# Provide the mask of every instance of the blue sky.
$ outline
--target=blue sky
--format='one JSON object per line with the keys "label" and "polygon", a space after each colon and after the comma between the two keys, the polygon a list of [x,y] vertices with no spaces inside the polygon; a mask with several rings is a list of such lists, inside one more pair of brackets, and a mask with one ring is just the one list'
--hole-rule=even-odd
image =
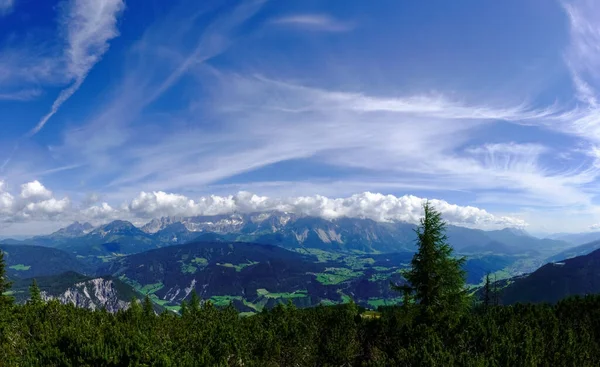
{"label": "blue sky", "polygon": [[469,1],[252,1],[64,0],[60,1],[0,0],[0,235],[42,233],[75,219],[101,222],[120,217],[139,223],[156,216],[282,209],[329,217],[342,215],[371,217],[380,220],[415,220],[421,198],[436,199],[449,222],[483,228],[525,225],[531,232],[588,231],[600,223],[598,188],[600,176],[600,4],[592,0],[552,1],[545,0]]}

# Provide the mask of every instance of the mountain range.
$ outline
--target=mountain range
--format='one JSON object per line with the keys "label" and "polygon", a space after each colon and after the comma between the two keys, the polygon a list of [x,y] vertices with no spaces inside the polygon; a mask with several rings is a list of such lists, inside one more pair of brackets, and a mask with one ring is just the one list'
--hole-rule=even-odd
{"label": "mountain range", "polygon": [[[90,260],[118,255],[129,255],[167,246],[186,243],[201,238],[207,238],[278,245],[285,248],[314,248],[329,251],[377,253],[415,251],[415,225],[403,222],[376,222],[370,219],[344,218],[329,220],[316,217],[299,216],[280,212],[243,214],[154,219],[139,229],[130,222],[120,220],[96,227],[86,223],[75,223],[50,235],[34,237],[23,241],[3,240],[0,243],[29,244],[58,248]],[[542,254],[550,255],[573,246],[571,243],[559,240],[534,238],[522,231],[511,229],[487,231],[448,225],[447,232],[449,242],[457,252],[468,254],[490,253],[510,255],[527,254],[536,256]]]}
{"label": "mountain range", "polygon": [[[402,282],[400,270],[408,265],[415,250],[415,225],[402,222],[377,222],[369,219],[345,218],[329,220],[280,212],[263,213],[188,217],[166,217],[152,220],[140,228],[122,219],[98,226],[77,222],[52,234],[21,240],[1,240],[2,250],[6,252],[10,277],[19,281],[34,277],[61,276],[74,280],[73,273],[88,280],[111,279],[126,285],[141,297],[147,294],[158,306],[176,310],[194,289],[201,297],[220,305],[232,302],[241,312],[253,312],[289,300],[301,306],[344,302],[351,298],[368,308],[398,302],[398,294],[390,291],[389,282]],[[459,254],[467,257],[466,267],[468,284],[479,285],[486,273],[492,272],[503,278],[533,271],[555,254],[574,249],[573,243],[555,239],[539,239],[517,229],[486,231],[455,226],[447,226],[448,241]],[[99,301],[81,288],[82,280],[67,287],[51,287],[47,296],[67,300],[70,294],[79,294],[79,303],[86,304],[81,297],[88,297],[87,305],[98,305]],[[118,298],[125,303],[126,297]]]}

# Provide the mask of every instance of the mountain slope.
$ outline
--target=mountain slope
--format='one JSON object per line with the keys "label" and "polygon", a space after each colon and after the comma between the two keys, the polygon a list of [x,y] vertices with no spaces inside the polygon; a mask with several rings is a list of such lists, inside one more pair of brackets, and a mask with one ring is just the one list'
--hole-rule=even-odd
{"label": "mountain slope", "polygon": [[552,238],[568,242],[574,245],[582,245],[587,243],[594,242],[600,240],[600,232],[587,232],[583,233],[575,233],[559,234],[552,236]]}
{"label": "mountain slope", "polygon": [[516,279],[504,289],[501,298],[503,303],[508,304],[519,302],[531,302],[535,303],[544,302],[554,303],[568,296],[600,293],[600,249],[589,254],[569,259],[556,263],[548,263],[529,275]]}
{"label": "mountain slope", "polygon": [[[94,310],[104,308],[110,312],[114,312],[128,308],[133,297],[140,298],[141,296],[130,286],[117,279],[109,277],[98,277],[94,278],[85,276],[74,272],[66,272],[66,273],[45,277],[35,278],[44,300],[56,299],[65,304],[70,303],[78,307],[86,308]],[[18,303],[25,303],[29,298],[29,287],[31,283],[31,279],[20,279],[13,284],[12,293]]]}
{"label": "mountain slope", "polygon": [[[97,270],[99,275],[110,274],[131,285],[141,293],[149,295],[160,306],[175,308],[194,291],[203,299],[209,299],[218,304],[224,305],[233,300],[240,311],[254,311],[291,299],[296,305],[303,307],[324,303],[341,303],[351,298],[365,307],[376,307],[383,304],[398,302],[400,295],[390,289],[389,281],[402,282],[400,270],[408,266],[413,256],[412,252],[377,254],[345,254],[314,249],[301,249],[290,251],[278,246],[238,242],[214,241],[172,246],[119,258]],[[498,271],[515,259],[507,256],[488,255],[467,260],[465,267],[470,282],[478,284],[486,272]]]}
{"label": "mountain slope", "polygon": [[547,262],[554,262],[579,256],[586,255],[600,248],[600,239],[592,242],[587,243],[574,247],[569,248],[554,255],[547,259]]}
{"label": "mountain slope", "polygon": [[[369,298],[390,299],[399,297],[389,289],[389,280],[400,281],[399,266],[380,262],[378,268],[376,259],[364,257],[353,257],[351,261],[337,254],[314,251],[302,254],[274,246],[248,243],[205,242],[167,247],[118,259],[98,271],[103,274],[111,274],[132,285],[141,292],[151,294],[156,302],[164,306],[178,306],[182,299],[187,299],[193,289],[202,299],[209,299],[218,304],[232,300],[252,310],[261,309],[289,299],[300,306],[310,306],[321,302],[330,303],[342,302],[347,297],[358,297],[363,304],[368,304]],[[407,254],[403,257],[409,260],[411,255]]]}
{"label": "mountain slope", "polygon": [[63,273],[69,271],[74,271],[82,273],[88,272],[89,268],[73,255],[57,249],[40,246],[26,245],[0,245],[0,250],[4,252],[8,277],[13,279],[18,278],[26,278],[46,276],[50,275]]}

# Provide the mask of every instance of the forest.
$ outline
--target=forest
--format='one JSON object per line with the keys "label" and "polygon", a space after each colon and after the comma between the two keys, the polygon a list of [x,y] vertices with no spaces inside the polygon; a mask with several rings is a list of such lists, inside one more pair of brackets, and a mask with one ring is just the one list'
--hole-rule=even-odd
{"label": "forest", "polygon": [[110,313],[104,309],[93,311],[53,300],[44,301],[34,280],[31,286],[31,298],[23,305],[16,304],[10,294],[10,283],[0,254],[0,366],[596,366],[600,365],[600,296],[571,297],[554,304],[519,304],[508,306],[498,305],[488,281],[479,300],[465,288],[464,258],[453,256],[452,248],[445,242],[445,225],[439,212],[425,203],[421,226],[417,229],[418,249],[403,276],[406,282],[389,286],[402,295],[403,303],[397,306],[380,307],[377,312],[366,310],[353,303],[300,309],[291,304],[281,304],[252,316],[242,317],[233,306],[218,307],[192,293],[188,301],[183,301],[180,312],[165,311],[157,314],[150,299],[133,302],[127,310]]}

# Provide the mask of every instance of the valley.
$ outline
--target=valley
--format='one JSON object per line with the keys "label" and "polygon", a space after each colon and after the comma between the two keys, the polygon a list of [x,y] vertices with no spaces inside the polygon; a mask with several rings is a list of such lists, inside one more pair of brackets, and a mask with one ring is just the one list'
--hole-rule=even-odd
{"label": "valley", "polygon": [[[83,280],[101,279],[120,284],[114,291],[112,303],[126,307],[133,297],[140,299],[148,295],[157,308],[179,312],[181,301],[188,300],[192,292],[218,306],[234,305],[239,312],[249,315],[288,301],[299,307],[340,304],[352,301],[363,307],[374,309],[380,306],[397,304],[402,301],[401,295],[390,288],[390,282],[398,284],[404,282],[401,272],[409,266],[415,249],[415,225],[401,222],[380,223],[367,219],[344,218],[335,220],[298,216],[280,212],[254,214],[154,219],[139,228],[126,221],[116,221],[95,227],[88,223],[75,223],[47,236],[38,236],[23,240],[1,240],[0,247],[6,254],[9,276],[17,281],[17,300],[27,296],[25,285],[33,277],[53,285],[45,288],[48,296],[98,308],[97,297],[86,296],[81,285]],[[466,257],[465,269],[467,283],[473,290],[482,285],[486,274],[499,281],[532,272],[561,251],[584,252],[589,246],[580,250],[572,243],[560,240],[535,238],[522,231],[510,229],[486,231],[448,225],[448,240],[458,255]],[[79,302],[69,298],[74,293],[80,294]]]}

